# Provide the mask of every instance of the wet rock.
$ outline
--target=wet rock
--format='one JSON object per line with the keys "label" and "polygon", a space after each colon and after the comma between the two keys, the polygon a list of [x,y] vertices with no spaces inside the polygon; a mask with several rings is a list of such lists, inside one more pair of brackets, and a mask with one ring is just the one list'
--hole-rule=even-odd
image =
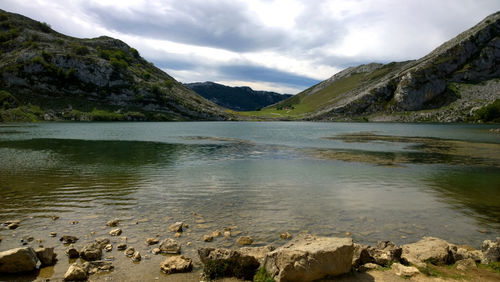
{"label": "wet rock", "polygon": [[219,249],[211,248],[203,248],[197,250],[201,261],[204,266],[203,272],[206,279],[214,279],[224,277],[234,277],[247,280],[252,280],[259,266],[259,262],[254,257],[246,255],[238,251],[227,249],[217,248]]}
{"label": "wet rock", "polygon": [[119,228],[118,228],[111,230],[109,233],[109,235],[114,236],[118,236],[122,234],[122,230]]}
{"label": "wet rock", "polygon": [[402,252],[402,248],[397,246],[397,245],[390,241],[379,241],[375,248],[369,248],[369,252],[371,257],[373,258],[373,262],[379,265],[383,266],[387,266],[391,262],[399,262],[401,258]]}
{"label": "wet rock", "polygon": [[181,247],[175,240],[168,238],[162,241],[159,247],[162,253],[175,254],[179,254],[181,249]]}
{"label": "wet rock", "polygon": [[368,263],[364,264],[360,266],[359,265],[358,271],[361,272],[365,272],[376,269],[380,268],[381,267],[377,264],[371,263]]}
{"label": "wet rock", "polygon": [[65,236],[62,236],[59,240],[63,242],[65,244],[69,244],[76,243],[79,239],[78,237],[67,235],[63,235]]}
{"label": "wet rock", "polygon": [[132,247],[128,247],[125,251],[125,255],[129,257],[132,257],[134,255],[135,251],[136,250]]}
{"label": "wet rock", "polygon": [[110,244],[107,244],[104,248],[105,251],[107,252],[111,252],[113,248],[114,247]]}
{"label": "wet rock", "polygon": [[241,245],[251,245],[253,243],[253,239],[251,237],[247,236],[242,236],[238,238],[237,238],[236,242]]}
{"label": "wet rock", "polygon": [[192,260],[189,258],[182,256],[171,256],[161,263],[161,271],[167,274],[180,273],[190,272],[192,269]]}
{"label": "wet rock", "polygon": [[288,240],[292,238],[292,235],[288,232],[284,232],[286,233],[281,233],[280,236],[281,239]]}
{"label": "wet rock", "polygon": [[37,257],[40,261],[43,267],[44,266],[49,266],[55,264],[55,261],[56,255],[54,252],[54,248],[37,248],[35,251]]}
{"label": "wet rock", "polygon": [[79,221],[71,221],[70,224],[73,225],[79,224]]}
{"label": "wet rock", "polygon": [[76,263],[70,265],[64,276],[64,280],[67,281],[83,281],[87,279],[87,271],[80,265]]}
{"label": "wet rock", "polygon": [[276,247],[270,246],[264,246],[260,247],[243,247],[237,250],[241,253],[246,256],[250,256],[255,258],[260,264],[262,264],[264,260],[266,255],[270,252],[274,251]]}
{"label": "wet rock", "polygon": [[454,256],[452,251],[454,246],[443,240],[438,238],[430,237],[424,237],[419,241],[412,244],[402,245],[403,252],[401,258],[401,262],[405,264],[413,264],[419,267],[424,267],[427,262],[437,265],[440,264],[450,264],[454,263]]}
{"label": "wet rock", "polygon": [[471,258],[466,258],[468,259],[465,259],[457,261],[456,266],[456,267],[458,270],[466,272],[472,270],[476,270],[477,268],[476,262]]}
{"label": "wet rock", "polygon": [[214,238],[212,237],[214,236],[208,235],[203,235],[203,238],[202,238],[204,242],[212,242]]}
{"label": "wet rock", "polygon": [[104,248],[109,244],[110,244],[110,240],[107,238],[101,237],[103,238],[97,238],[96,237],[95,242],[99,247],[99,248],[103,249]]}
{"label": "wet rock", "polygon": [[173,224],[168,227],[169,231],[174,232],[183,232],[183,227],[184,223],[182,222],[177,222]]}
{"label": "wet rock", "polygon": [[156,238],[147,238],[146,240],[146,244],[149,245],[154,245],[159,243],[159,240]]}
{"label": "wet rock", "polygon": [[217,238],[215,237],[220,237],[222,236],[222,232],[218,230],[217,230],[211,233],[211,235],[212,237]]}
{"label": "wet rock", "polygon": [[54,215],[50,217],[52,221],[55,221],[59,219],[61,217]]}
{"label": "wet rock", "polygon": [[5,225],[7,225],[7,228],[13,230],[13,229],[17,229],[20,225],[21,220],[10,220],[12,221],[7,221],[6,220]]}
{"label": "wet rock", "polygon": [[266,269],[276,281],[310,281],[328,276],[337,276],[349,272],[351,267],[354,249],[353,243],[351,238],[339,238],[317,237],[309,235],[305,235],[296,238],[285,245],[266,255],[264,266]]}
{"label": "wet rock", "polygon": [[365,264],[371,263],[375,262],[369,251],[371,247],[358,244],[353,244],[354,248],[352,264],[354,268],[357,268]]}
{"label": "wet rock", "polygon": [[115,268],[114,267],[111,262],[107,261],[100,260],[98,261],[85,262],[83,265],[83,269],[90,275],[102,272],[107,272],[111,271]]}
{"label": "wet rock", "polygon": [[37,266],[38,259],[34,250],[30,247],[26,247],[24,248],[19,248],[11,249],[6,251],[0,252],[0,273],[9,273],[30,272],[35,270]]}
{"label": "wet rock", "polygon": [[34,237],[33,236],[29,236],[25,239],[29,242],[30,242],[34,241]]}
{"label": "wet rock", "polygon": [[420,273],[418,269],[416,267],[410,266],[405,266],[399,263],[395,263],[393,264],[392,265],[392,269],[395,273],[396,275],[407,278],[412,277]]}
{"label": "wet rock", "polygon": [[481,261],[481,263],[486,264],[490,264],[488,263],[500,261],[500,244],[498,238],[496,242],[495,241],[485,240],[482,245],[482,251],[483,257]]}
{"label": "wet rock", "polygon": [[112,220],[111,220],[106,223],[106,226],[111,227],[115,227],[119,225],[120,221],[120,219],[116,218]]}
{"label": "wet rock", "polygon": [[142,258],[140,253],[141,252],[137,251],[132,255],[132,260],[135,262],[141,261]]}
{"label": "wet rock", "polygon": [[472,259],[476,262],[480,262],[484,260],[484,256],[482,252],[478,250],[476,250],[472,248],[465,248],[459,247],[454,255],[456,261],[467,259]]}
{"label": "wet rock", "polygon": [[68,257],[71,258],[78,258],[80,256],[80,252],[77,250],[73,244],[71,244],[65,252]]}
{"label": "wet rock", "polygon": [[56,237],[57,235],[57,233],[55,232],[50,232],[50,237]]}
{"label": "wet rock", "polygon": [[227,239],[231,238],[231,231],[229,230],[227,230],[223,232],[224,238]]}
{"label": "wet rock", "polygon": [[176,232],[174,236],[177,238],[181,237],[182,235],[182,233],[180,232]]}
{"label": "wet rock", "polygon": [[159,248],[154,248],[152,251],[152,253],[156,255],[162,252],[161,251]]}
{"label": "wet rock", "polygon": [[99,245],[100,244],[94,243],[89,243],[91,244],[87,244],[80,252],[80,257],[88,261],[100,260],[102,255],[102,250]]}
{"label": "wet rock", "polygon": [[127,248],[127,244],[122,243],[117,245],[117,250],[120,250],[121,251],[126,249]]}

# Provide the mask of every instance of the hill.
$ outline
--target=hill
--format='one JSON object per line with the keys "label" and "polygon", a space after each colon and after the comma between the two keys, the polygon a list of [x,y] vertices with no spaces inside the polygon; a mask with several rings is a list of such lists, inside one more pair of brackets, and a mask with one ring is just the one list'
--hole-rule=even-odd
{"label": "hill", "polygon": [[489,16],[475,26],[440,46],[426,56],[418,60],[385,64],[374,63],[346,69],[326,80],[286,100],[257,112],[246,112],[241,115],[257,118],[270,118],[339,121],[405,121],[409,122],[422,121],[435,122],[490,121],[500,118],[500,30],[500,11]]}
{"label": "hill", "polygon": [[276,103],[293,96],[288,94],[280,94],[275,92],[263,91],[256,91],[249,87],[244,86],[242,87],[232,87],[212,82],[199,82],[195,83],[189,83],[185,85],[203,97],[223,107],[238,111],[251,111],[258,110],[262,108]]}
{"label": "hill", "polygon": [[0,10],[0,121],[69,120],[221,120],[230,118],[225,110],[198,95],[141,57],[137,50],[119,40],[104,36],[91,39],[82,39],[66,36],[51,29],[49,25],[15,14]]}

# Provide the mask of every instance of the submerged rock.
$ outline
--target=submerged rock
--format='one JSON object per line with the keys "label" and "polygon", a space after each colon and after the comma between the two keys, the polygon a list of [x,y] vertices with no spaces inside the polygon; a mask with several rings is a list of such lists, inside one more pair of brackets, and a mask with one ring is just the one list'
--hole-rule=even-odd
{"label": "submerged rock", "polygon": [[162,241],[159,247],[162,253],[173,254],[179,254],[181,249],[181,247],[175,240],[168,238]]}
{"label": "submerged rock", "polygon": [[49,266],[55,264],[55,261],[56,255],[54,252],[54,248],[37,248],[35,251],[37,257],[40,261],[43,267],[44,266]]}
{"label": "submerged rock", "polygon": [[214,236],[208,235],[203,235],[202,239],[203,239],[204,242],[212,242],[214,238],[212,237]]}
{"label": "submerged rock", "polygon": [[109,244],[110,244],[110,240],[107,238],[101,237],[103,238],[97,238],[96,237],[95,242],[99,247],[99,248],[103,249],[104,248]]}
{"label": "submerged rock", "polygon": [[11,249],[6,251],[0,252],[0,273],[9,273],[30,272],[35,270],[37,266],[38,260],[37,256],[34,250],[30,247],[23,248],[19,248]]}
{"label": "submerged rock", "polygon": [[120,221],[120,219],[116,218],[112,220],[111,220],[106,223],[106,226],[111,227],[115,227],[119,225]]}
{"label": "submerged rock", "polygon": [[123,243],[117,245],[117,250],[120,250],[121,251],[126,249],[127,248],[127,244]]}
{"label": "submerged rock", "polygon": [[102,256],[102,249],[101,249],[99,244],[95,243],[89,243],[91,244],[87,244],[80,252],[80,257],[88,261],[100,260]]}
{"label": "submerged rock", "polygon": [[87,279],[87,271],[80,265],[76,263],[70,265],[64,276],[64,280],[67,281],[83,281]]}
{"label": "submerged rock", "polygon": [[107,261],[99,260],[98,261],[94,261],[86,262],[83,264],[83,268],[87,273],[91,275],[94,274],[101,272],[107,272],[111,271],[115,268],[114,267],[111,262]]}
{"label": "submerged rock", "polygon": [[111,230],[109,233],[109,235],[114,236],[118,236],[122,234],[122,230],[119,228],[118,228]]}
{"label": "submerged rock", "polygon": [[63,236],[62,236],[59,240],[63,242],[65,244],[69,244],[76,243],[79,239],[79,238],[75,236],[65,235]]}
{"label": "submerged rock", "polygon": [[253,239],[249,236],[242,236],[238,238],[237,238],[236,242],[241,245],[251,245],[253,243]]}
{"label": "submerged rock", "polygon": [[212,248],[202,248],[197,251],[204,267],[203,272],[206,279],[213,279],[225,277],[234,277],[247,280],[252,280],[260,264],[254,257],[242,253],[238,251],[219,248],[218,249]]}
{"label": "submerged rock", "polygon": [[281,239],[288,240],[292,238],[292,235],[288,232],[284,232],[286,233],[281,233],[280,236]]}
{"label": "submerged rock", "polygon": [[427,262],[437,265],[440,264],[451,264],[455,261],[453,253],[454,246],[447,242],[441,239],[432,237],[422,237],[424,238],[415,243],[404,245],[402,246],[403,252],[401,257],[401,261],[406,264],[412,264],[420,267],[424,267]]}
{"label": "submerged rock", "polygon": [[192,269],[192,260],[189,258],[182,256],[171,256],[161,263],[161,271],[167,274],[180,273],[190,272]]}
{"label": "submerged rock", "polygon": [[146,244],[148,245],[152,245],[160,243],[158,242],[160,241],[156,238],[147,238],[146,240]]}
{"label": "submerged rock", "polygon": [[349,272],[351,267],[354,249],[353,243],[351,238],[338,238],[318,237],[307,235],[296,238],[285,245],[267,254],[264,263],[266,269],[276,281],[310,281],[322,278],[326,276],[337,276]]}
{"label": "submerged rock", "polygon": [[183,232],[183,227],[184,223],[182,222],[177,222],[173,224],[168,227],[169,231],[174,232]]}

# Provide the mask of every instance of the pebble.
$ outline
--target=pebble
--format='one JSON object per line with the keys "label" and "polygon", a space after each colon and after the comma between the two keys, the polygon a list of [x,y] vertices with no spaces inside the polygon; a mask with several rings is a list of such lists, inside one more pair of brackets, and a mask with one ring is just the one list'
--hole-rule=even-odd
{"label": "pebble", "polygon": [[212,237],[214,236],[207,235],[203,235],[203,238],[202,238],[204,242],[212,242],[214,238]]}
{"label": "pebble", "polygon": [[158,242],[160,241],[156,238],[147,238],[146,240],[146,244],[148,245],[152,245],[160,243]]}
{"label": "pebble", "polygon": [[118,244],[117,246],[117,250],[121,250],[119,251],[124,250],[127,248],[127,245],[123,243],[122,244]]}
{"label": "pebble", "polygon": [[109,233],[109,235],[114,236],[118,236],[122,234],[122,230],[119,228],[118,228],[111,230]]}
{"label": "pebble", "polygon": [[139,251],[137,251],[133,253],[132,260],[135,262],[141,261],[142,258]]}
{"label": "pebble", "polygon": [[281,239],[288,240],[292,238],[292,235],[288,232],[284,232],[286,233],[281,233],[280,236]]}
{"label": "pebble", "polygon": [[111,252],[113,247],[111,244],[107,244],[104,248],[105,251],[107,252]]}
{"label": "pebble", "polygon": [[136,250],[132,247],[130,247],[126,249],[125,254],[130,257],[132,257],[134,255],[135,251]]}
{"label": "pebble", "polygon": [[56,237],[57,235],[57,233],[55,232],[50,232],[50,237]]}
{"label": "pebble", "polygon": [[154,248],[152,251],[152,253],[156,255],[160,253],[162,251],[158,248]]}
{"label": "pebble", "polygon": [[58,216],[53,215],[52,217],[51,215],[51,220],[54,221],[58,220],[60,217]]}

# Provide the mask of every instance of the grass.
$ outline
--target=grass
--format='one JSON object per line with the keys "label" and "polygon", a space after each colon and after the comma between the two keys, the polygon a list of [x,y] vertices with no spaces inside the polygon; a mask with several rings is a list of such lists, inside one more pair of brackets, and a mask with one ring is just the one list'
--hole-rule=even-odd
{"label": "grass", "polygon": [[270,273],[266,271],[267,270],[263,267],[261,267],[257,272],[253,278],[253,281],[256,282],[275,282]]}
{"label": "grass", "polygon": [[492,103],[483,107],[476,111],[476,115],[477,119],[482,121],[485,122],[500,122],[500,99],[497,99]]}

